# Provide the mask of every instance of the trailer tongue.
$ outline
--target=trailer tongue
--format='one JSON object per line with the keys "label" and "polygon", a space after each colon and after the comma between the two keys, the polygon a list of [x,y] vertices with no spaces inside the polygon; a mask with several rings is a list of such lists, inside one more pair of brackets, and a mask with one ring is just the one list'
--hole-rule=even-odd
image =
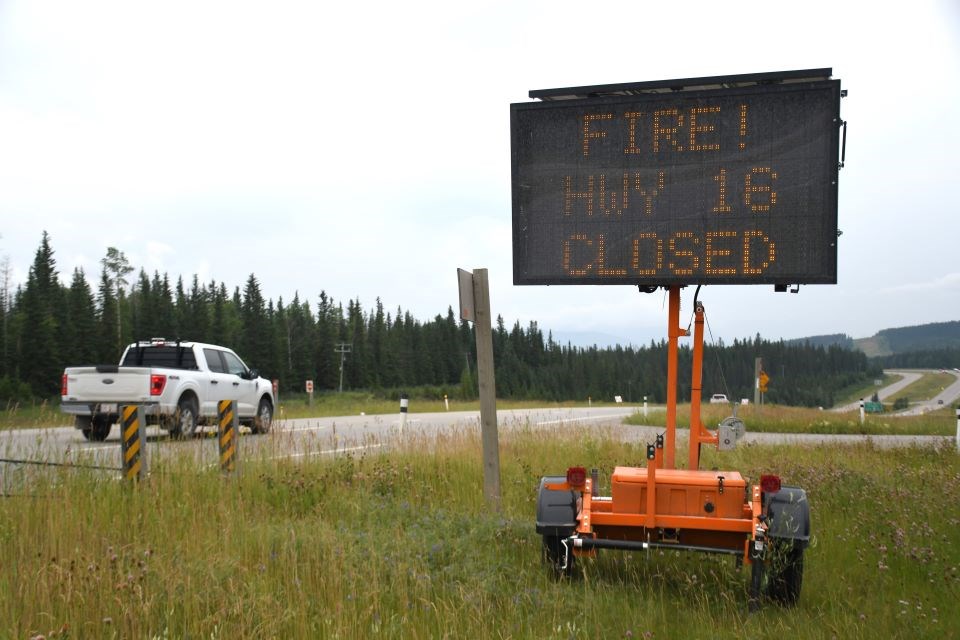
{"label": "trailer tongue", "polygon": [[680,287],[669,287],[668,403],[666,431],[647,446],[646,467],[616,466],[609,482],[610,496],[597,495],[597,474],[587,474],[585,467],[571,467],[564,476],[543,477],[539,486],[536,531],[543,536],[544,556],[557,575],[572,574],[577,557],[594,555],[597,549],[643,550],[666,549],[729,554],[751,567],[750,608],[755,611],[763,594],[786,605],[793,605],[799,597],[803,572],[803,555],[810,538],[809,509],[804,489],[782,486],[777,475],[765,475],[753,486],[737,471],[708,471],[699,469],[701,448],[704,443],[720,447],[722,434],[729,440],[722,448],[729,448],[742,433],[742,429],[707,430],[700,418],[704,312],[703,304],[695,302],[689,465],[685,470],[675,467],[678,338],[689,334],[679,327]]}

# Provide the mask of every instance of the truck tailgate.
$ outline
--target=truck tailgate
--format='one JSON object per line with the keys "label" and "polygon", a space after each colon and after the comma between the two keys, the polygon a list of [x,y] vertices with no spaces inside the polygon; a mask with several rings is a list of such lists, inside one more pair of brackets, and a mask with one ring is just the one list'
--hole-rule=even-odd
{"label": "truck tailgate", "polygon": [[110,403],[129,401],[151,401],[150,390],[151,369],[144,367],[118,367],[115,371],[101,372],[95,367],[67,368],[65,372],[67,379],[67,394],[61,397],[65,402]]}

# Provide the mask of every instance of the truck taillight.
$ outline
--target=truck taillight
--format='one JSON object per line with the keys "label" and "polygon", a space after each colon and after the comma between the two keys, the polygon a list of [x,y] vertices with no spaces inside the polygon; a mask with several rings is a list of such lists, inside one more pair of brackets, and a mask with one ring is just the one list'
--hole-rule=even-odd
{"label": "truck taillight", "polygon": [[151,396],[158,396],[162,394],[167,380],[166,375],[155,374],[151,375],[150,388],[150,392]]}
{"label": "truck taillight", "polygon": [[61,384],[61,395],[66,396],[68,392],[68,376],[65,374],[63,374]]}
{"label": "truck taillight", "polygon": [[567,469],[566,479],[568,484],[573,487],[577,488],[581,488],[585,486],[586,477],[587,475],[585,467],[571,467]]}
{"label": "truck taillight", "polygon": [[775,493],[781,490],[781,480],[779,476],[770,474],[771,475],[761,475],[760,482],[761,490],[765,493]]}

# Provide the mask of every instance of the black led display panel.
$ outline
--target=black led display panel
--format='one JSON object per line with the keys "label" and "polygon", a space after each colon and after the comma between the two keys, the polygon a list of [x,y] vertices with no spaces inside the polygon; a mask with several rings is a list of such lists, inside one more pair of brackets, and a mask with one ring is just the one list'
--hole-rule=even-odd
{"label": "black led display panel", "polygon": [[760,84],[748,86],[511,104],[514,284],[827,284],[836,282],[837,216],[840,80],[820,79],[803,82]]}

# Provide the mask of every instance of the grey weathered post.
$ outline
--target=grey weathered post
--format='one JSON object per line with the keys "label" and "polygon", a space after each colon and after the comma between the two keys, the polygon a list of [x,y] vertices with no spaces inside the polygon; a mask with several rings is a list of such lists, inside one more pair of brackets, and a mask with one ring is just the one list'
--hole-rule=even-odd
{"label": "grey weathered post", "polygon": [[458,278],[460,286],[461,319],[474,322],[476,335],[477,361],[480,403],[484,477],[484,494],[489,503],[496,511],[500,511],[500,474],[498,432],[496,409],[494,362],[492,344],[492,328],[488,276],[487,269],[475,269],[472,274],[463,270],[458,270]]}

